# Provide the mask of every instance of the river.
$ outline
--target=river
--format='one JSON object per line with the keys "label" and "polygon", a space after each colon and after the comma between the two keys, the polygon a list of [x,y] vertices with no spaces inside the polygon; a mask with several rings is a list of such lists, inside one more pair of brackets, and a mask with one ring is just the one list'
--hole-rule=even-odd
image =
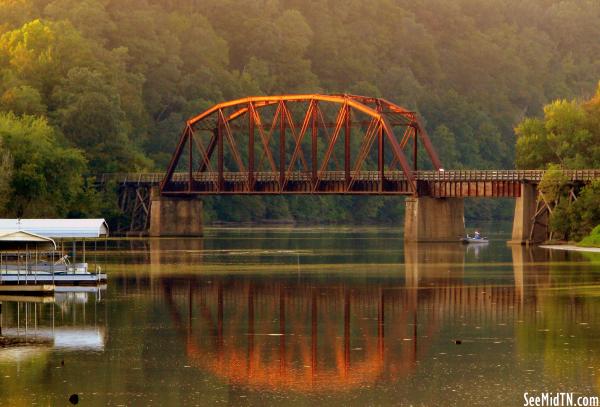
{"label": "river", "polygon": [[591,397],[600,393],[600,255],[506,246],[508,235],[504,229],[489,235],[491,242],[479,248],[457,244],[403,244],[401,231],[391,228],[230,228],[208,229],[202,239],[141,239],[109,240],[107,251],[88,251],[88,261],[99,263],[109,276],[108,288],[96,292],[59,294],[53,301],[2,298],[2,335],[28,340],[26,345],[0,348],[0,405],[67,405],[70,394],[77,394],[81,405],[306,405],[489,406],[523,406],[525,393],[568,392]]}

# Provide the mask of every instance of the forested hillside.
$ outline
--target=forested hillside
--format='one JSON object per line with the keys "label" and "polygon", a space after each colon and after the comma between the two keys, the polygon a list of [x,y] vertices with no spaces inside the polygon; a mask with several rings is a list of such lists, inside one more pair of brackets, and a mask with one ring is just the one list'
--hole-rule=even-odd
{"label": "forested hillside", "polygon": [[[425,0],[417,2],[408,0],[258,0],[0,0],[0,214],[7,216],[118,216],[110,198],[100,199],[90,187],[88,176],[101,172],[164,170],[185,119],[219,101],[250,95],[304,92],[348,92],[383,97],[420,112],[446,168],[510,168],[514,166],[515,125],[526,116],[540,115],[544,104],[556,99],[586,99],[592,95],[600,75],[600,2],[593,0]],[[210,198],[204,206],[212,219],[230,220],[291,219],[318,221],[397,220],[403,211],[400,199],[315,197],[269,198]],[[469,216],[490,217],[495,202],[467,210]]]}

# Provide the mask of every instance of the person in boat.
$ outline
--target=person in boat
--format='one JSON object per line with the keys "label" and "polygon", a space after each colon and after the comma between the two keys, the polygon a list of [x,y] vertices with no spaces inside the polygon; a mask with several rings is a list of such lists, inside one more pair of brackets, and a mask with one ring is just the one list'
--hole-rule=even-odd
{"label": "person in boat", "polygon": [[479,231],[476,230],[474,233],[474,239],[479,240],[481,239],[481,235],[480,235]]}

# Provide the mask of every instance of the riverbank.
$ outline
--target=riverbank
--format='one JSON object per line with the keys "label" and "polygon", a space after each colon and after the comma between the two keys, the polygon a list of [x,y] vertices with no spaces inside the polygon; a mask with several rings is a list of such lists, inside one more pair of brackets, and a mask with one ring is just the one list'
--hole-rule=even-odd
{"label": "riverbank", "polygon": [[572,245],[565,245],[552,244],[548,245],[540,245],[539,247],[546,249],[561,250],[572,251],[587,252],[591,252],[600,253],[600,248],[596,247],[583,247]]}

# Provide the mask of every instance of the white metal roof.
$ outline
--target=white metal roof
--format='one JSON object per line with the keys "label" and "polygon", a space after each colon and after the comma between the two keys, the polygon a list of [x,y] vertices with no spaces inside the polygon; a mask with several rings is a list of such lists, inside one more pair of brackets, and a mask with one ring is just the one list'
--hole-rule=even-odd
{"label": "white metal roof", "polygon": [[14,230],[12,231],[0,231],[0,250],[19,250],[28,248],[32,249],[36,248],[46,250],[55,250],[56,246],[54,240],[48,237],[37,235],[37,234],[22,230]]}
{"label": "white metal roof", "polygon": [[24,230],[36,234],[53,238],[95,238],[109,235],[108,225],[105,220],[101,219],[0,219],[0,233],[13,231]]}

